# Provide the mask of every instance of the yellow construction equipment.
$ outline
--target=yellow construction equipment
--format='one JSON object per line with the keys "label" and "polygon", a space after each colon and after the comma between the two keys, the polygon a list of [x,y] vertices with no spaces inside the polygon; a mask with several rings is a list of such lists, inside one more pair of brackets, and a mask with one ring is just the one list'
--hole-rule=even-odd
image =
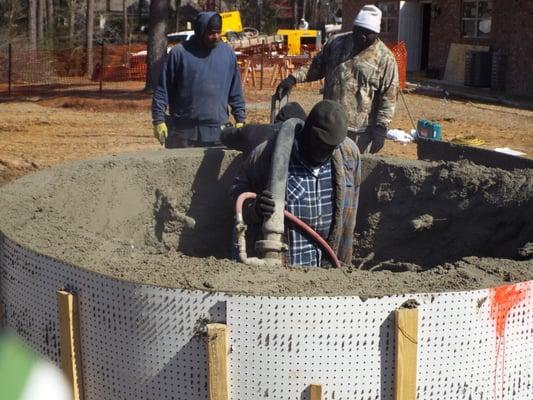
{"label": "yellow construction equipment", "polygon": [[[230,44],[235,49],[242,49],[251,46],[263,44],[282,43],[283,37],[279,35],[268,35],[260,34],[256,28],[243,27],[241,16],[239,11],[220,12],[222,19],[222,27],[221,32],[222,36],[222,40]],[[167,35],[167,38],[171,44],[175,44],[183,42],[191,38],[194,34],[194,30],[190,30],[186,31],[176,32]]]}
{"label": "yellow construction equipment", "polygon": [[280,29],[275,33],[278,35],[282,35],[284,38],[284,42],[288,47],[288,55],[298,55],[302,53],[304,46],[307,46],[309,50],[313,51],[316,50],[320,50],[322,42],[321,31],[317,30],[284,29]]}
{"label": "yellow construction equipment", "polygon": [[222,35],[227,35],[228,32],[232,32],[239,33],[243,32],[243,28],[240,13],[239,11],[230,11],[228,12],[221,12],[220,14],[222,18]]}
{"label": "yellow construction equipment", "polygon": [[230,11],[226,12],[221,12],[220,14],[222,18],[222,40],[229,43],[234,49],[244,49],[251,46],[275,43],[282,43],[283,37],[279,35],[270,35],[260,34],[257,29],[249,27],[243,27],[241,16],[239,11]]}

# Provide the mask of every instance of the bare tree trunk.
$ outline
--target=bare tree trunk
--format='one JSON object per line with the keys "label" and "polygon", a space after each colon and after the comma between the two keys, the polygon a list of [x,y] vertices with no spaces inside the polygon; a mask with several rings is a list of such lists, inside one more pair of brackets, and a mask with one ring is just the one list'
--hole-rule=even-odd
{"label": "bare tree trunk", "polygon": [[137,19],[138,17],[138,26],[139,32],[141,31],[142,23],[142,11],[144,4],[144,0],[139,0],[138,3],[138,11],[137,9],[138,14]]}
{"label": "bare tree trunk", "polygon": [[42,41],[44,37],[45,9],[45,5],[44,0],[37,0],[37,36],[38,42],[42,42]]}
{"label": "bare tree trunk", "polygon": [[311,0],[312,8],[312,17],[313,28],[314,30],[317,25],[319,16],[319,1],[317,0]]}
{"label": "bare tree trunk", "polygon": [[169,9],[168,0],[152,0],[150,3],[150,15],[148,41],[147,58],[147,72],[145,90],[150,91],[156,86],[166,55],[167,40],[166,36],[167,26],[167,17]]}
{"label": "bare tree trunk", "polygon": [[87,0],[86,30],[86,41],[87,63],[86,72],[89,78],[91,77],[93,72],[93,45],[94,23],[94,0]]}
{"label": "bare tree trunk", "polygon": [[37,47],[37,0],[29,0],[28,17],[28,27],[29,41],[30,49],[35,50]]}
{"label": "bare tree trunk", "polygon": [[294,14],[293,15],[294,19],[293,22],[293,26],[295,30],[298,26],[298,0],[294,0],[293,7]]}
{"label": "bare tree trunk", "polygon": [[126,44],[128,40],[128,14],[127,9],[126,0],[122,0],[123,14],[123,35],[122,40],[123,44]]}
{"label": "bare tree trunk", "polygon": [[181,0],[176,0],[175,3],[176,10],[175,19],[175,27],[174,27],[176,32],[179,32],[179,23],[181,4]]}
{"label": "bare tree trunk", "polygon": [[69,0],[68,6],[69,8],[69,29],[68,33],[69,41],[69,47],[71,48],[73,47],[74,35],[75,26],[76,4],[76,0]]}
{"label": "bare tree trunk", "polygon": [[7,36],[8,38],[8,42],[11,42],[12,38],[16,35],[16,30],[13,29],[15,21],[15,20],[17,16],[16,8],[12,2],[11,5],[10,9],[8,13],[8,32]]}
{"label": "bare tree trunk", "polygon": [[263,1],[261,0],[257,0],[258,12],[258,22],[256,26],[256,28],[260,31],[258,32],[263,32]]}
{"label": "bare tree trunk", "polygon": [[46,0],[46,6],[47,26],[47,30],[49,37],[53,38],[54,34],[55,27],[54,12],[54,7],[53,0]]}
{"label": "bare tree trunk", "polygon": [[[303,0],[302,11],[302,18],[306,18],[306,12],[307,4],[307,0]],[[307,20],[309,20],[309,16],[307,13]]]}

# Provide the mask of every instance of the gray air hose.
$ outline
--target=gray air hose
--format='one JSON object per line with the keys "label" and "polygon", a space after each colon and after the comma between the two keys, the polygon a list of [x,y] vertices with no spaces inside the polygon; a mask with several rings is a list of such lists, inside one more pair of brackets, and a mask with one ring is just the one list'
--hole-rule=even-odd
{"label": "gray air hose", "polygon": [[264,239],[257,242],[256,247],[266,261],[273,264],[282,264],[282,260],[281,253],[286,247],[282,241],[282,236],[284,232],[284,219],[285,199],[288,175],[289,162],[295,135],[296,126],[304,122],[297,118],[292,118],[284,122],[276,137],[272,156],[270,174],[269,180],[267,188],[272,194],[275,205],[274,213],[269,217],[264,220],[262,228]]}

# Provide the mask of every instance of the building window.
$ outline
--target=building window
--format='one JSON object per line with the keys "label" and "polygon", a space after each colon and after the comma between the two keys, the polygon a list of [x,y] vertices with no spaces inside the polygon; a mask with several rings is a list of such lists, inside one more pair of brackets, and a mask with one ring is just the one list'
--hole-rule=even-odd
{"label": "building window", "polygon": [[376,5],[382,10],[381,33],[392,33],[397,34],[398,30],[399,5],[399,1],[381,1]]}
{"label": "building window", "polygon": [[492,0],[463,0],[462,9],[462,36],[466,38],[486,38],[490,37],[493,2]]}

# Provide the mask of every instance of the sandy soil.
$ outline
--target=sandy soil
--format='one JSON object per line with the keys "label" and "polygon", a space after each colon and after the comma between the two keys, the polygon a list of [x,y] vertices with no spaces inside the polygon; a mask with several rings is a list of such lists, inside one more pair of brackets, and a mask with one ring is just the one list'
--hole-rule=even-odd
{"label": "sandy soil", "polygon": [[[29,172],[71,160],[84,159],[97,155],[144,149],[157,149],[158,145],[152,135],[150,120],[150,97],[140,92],[105,92],[100,98],[94,90],[72,92],[44,91],[22,101],[4,99],[0,107],[0,184]],[[485,148],[508,147],[522,151],[533,157],[533,112],[517,109],[465,101],[435,98],[413,94],[405,95],[411,113],[415,119],[424,118],[439,121],[442,125],[444,140],[450,140],[459,135],[473,135],[486,141]],[[249,115],[248,122],[267,122],[269,114],[271,89],[260,91],[247,86],[246,92]],[[294,91],[291,100],[299,101],[307,111],[320,99],[317,85],[311,88],[301,87]],[[416,159],[416,148],[413,144],[405,146],[388,141],[380,155]],[[392,127],[407,130],[412,129],[404,103],[399,98],[398,109]]]}
{"label": "sandy soil", "polygon": [[214,149],[162,150],[124,154],[64,165],[26,176],[0,189],[0,230],[8,237],[36,251],[98,273],[121,279],[160,286],[280,296],[355,295],[365,298],[401,293],[469,290],[533,279],[533,259],[529,242],[533,241],[533,171],[506,171],[477,166],[467,162],[439,163],[370,157],[362,159],[369,173],[361,192],[354,263],[339,269],[251,267],[229,260],[233,219],[228,187],[241,162],[236,153]]}

